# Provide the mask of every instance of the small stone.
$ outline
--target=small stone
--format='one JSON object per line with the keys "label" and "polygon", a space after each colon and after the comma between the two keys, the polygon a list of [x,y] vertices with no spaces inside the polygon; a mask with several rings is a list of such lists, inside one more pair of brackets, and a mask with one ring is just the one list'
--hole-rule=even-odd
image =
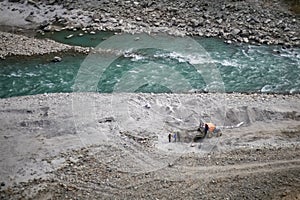
{"label": "small stone", "polygon": [[114,18],[110,18],[109,21],[113,23],[118,23],[118,20]]}
{"label": "small stone", "polygon": [[231,33],[234,35],[236,35],[240,33],[241,32],[240,29],[235,29],[237,28],[233,29]]}
{"label": "small stone", "polygon": [[79,160],[80,159],[76,159],[72,157],[69,158],[70,162],[75,163],[77,163]]}
{"label": "small stone", "polygon": [[271,19],[267,19],[267,20],[263,22],[266,24],[267,24],[271,22]]}
{"label": "small stone", "polygon": [[58,56],[55,56],[52,60],[52,62],[61,62],[62,60],[62,58]]}
{"label": "small stone", "polygon": [[5,183],[3,182],[1,182],[1,187],[4,187],[5,185]]}
{"label": "small stone", "polygon": [[29,22],[33,22],[34,20],[34,16],[30,14],[31,15],[28,15],[25,19],[25,21]]}
{"label": "small stone", "polygon": [[249,43],[249,39],[247,38],[243,38],[243,42],[245,43]]}
{"label": "small stone", "polygon": [[66,39],[70,39],[71,38],[75,35],[71,34],[67,36],[66,35]]}
{"label": "small stone", "polygon": [[217,22],[219,24],[220,24],[224,21],[222,19],[218,19]]}
{"label": "small stone", "polygon": [[168,167],[173,167],[174,164],[172,163],[168,163]]}
{"label": "small stone", "polygon": [[39,7],[36,2],[32,0],[28,0],[27,3],[30,4],[39,9]]}
{"label": "small stone", "polygon": [[108,20],[109,19],[103,18],[101,20],[102,23],[106,23]]}
{"label": "small stone", "polygon": [[200,24],[198,20],[196,19],[191,19],[191,23],[192,23],[194,27],[198,27]]}
{"label": "small stone", "polygon": [[52,30],[52,26],[50,25],[46,26],[44,29],[43,27],[43,31],[48,32],[50,32]]}

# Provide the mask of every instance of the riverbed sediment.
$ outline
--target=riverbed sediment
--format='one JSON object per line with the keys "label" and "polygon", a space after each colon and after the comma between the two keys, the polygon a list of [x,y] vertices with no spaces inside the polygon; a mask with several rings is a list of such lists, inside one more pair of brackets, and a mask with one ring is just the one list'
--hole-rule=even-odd
{"label": "riverbed sediment", "polygon": [[[300,135],[299,95],[233,94],[104,94],[91,93],[68,93],[64,94],[46,94],[0,99],[0,130],[1,134],[0,143],[1,156],[0,165],[0,199],[125,199],[151,199],[155,198],[174,199],[180,198],[189,199],[244,199],[296,199],[300,193],[299,189]],[[210,119],[219,126],[223,124],[221,137],[212,136],[196,143],[186,141],[183,136],[189,130],[198,126],[200,119],[205,120]],[[177,133],[182,135],[180,140],[168,142],[168,133]],[[225,108],[227,113],[222,120],[222,114]],[[242,122],[241,126],[234,126]]]}
{"label": "riverbed sediment", "polygon": [[5,59],[5,57],[18,56],[26,56],[41,55],[53,53],[64,52],[87,53],[89,53],[89,48],[87,48],[76,46],[72,46],[64,44],[59,43],[52,40],[46,39],[42,40],[29,37],[21,35],[13,34],[5,32],[0,32],[0,57],[1,59]]}
{"label": "riverbed sediment", "polygon": [[183,36],[187,35],[191,36],[195,35],[205,37],[218,37],[229,43],[272,44],[277,44],[287,46],[300,46],[300,40],[299,34],[300,26],[299,14],[292,12],[286,2],[281,0],[263,1],[237,1],[227,0],[222,2],[216,1],[171,1],[97,1],[93,0],[85,1],[66,1],[46,0],[37,2],[33,1],[23,1],[22,0],[13,2],[5,1],[1,2],[2,15],[11,14],[15,15],[15,20],[7,19],[0,23],[20,27],[28,27],[45,31],[59,31],[63,29],[75,30],[82,29],[88,33],[101,30],[119,31],[133,33],[142,32],[151,33],[164,32],[173,35]]}

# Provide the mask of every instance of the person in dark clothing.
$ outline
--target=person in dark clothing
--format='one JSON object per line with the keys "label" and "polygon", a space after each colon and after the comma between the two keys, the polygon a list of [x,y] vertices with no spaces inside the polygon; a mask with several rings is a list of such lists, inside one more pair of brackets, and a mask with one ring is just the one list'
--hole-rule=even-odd
{"label": "person in dark clothing", "polygon": [[170,133],[169,136],[168,134],[169,142],[171,142],[171,139],[172,135]]}
{"label": "person in dark clothing", "polygon": [[204,132],[204,136],[205,138],[209,129],[208,125],[206,124],[205,123]]}

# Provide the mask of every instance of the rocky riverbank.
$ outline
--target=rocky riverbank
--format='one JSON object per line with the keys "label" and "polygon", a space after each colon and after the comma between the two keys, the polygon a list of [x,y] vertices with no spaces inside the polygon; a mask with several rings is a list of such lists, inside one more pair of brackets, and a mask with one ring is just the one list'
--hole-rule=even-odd
{"label": "rocky riverbank", "polygon": [[[70,94],[46,94],[0,99],[0,199],[204,199],[297,199],[300,194],[300,142],[300,126],[299,103],[300,95],[230,94],[156,94],[117,94],[74,93]],[[226,104],[226,125],[232,125],[244,121],[243,125],[235,128],[229,127],[222,128],[223,136],[207,138],[198,143],[179,141],[168,142],[167,134],[176,132],[183,133],[199,124],[199,118],[211,118],[214,123],[220,116]]]}
{"label": "rocky riverbank", "polygon": [[278,44],[288,46],[300,46],[300,38],[299,34],[300,26],[300,21],[299,16],[289,10],[288,5],[281,0],[263,1],[238,1],[228,0],[221,2],[216,0],[207,2],[203,0],[197,1],[148,1],[144,0],[128,1],[108,1],[104,0],[100,1],[91,0],[85,1],[71,1],[45,0],[37,2],[33,1],[16,0],[11,2],[3,1],[1,7],[2,10],[22,17],[17,21],[16,25],[20,25],[23,21],[27,26],[34,25],[42,31],[58,31],[63,28],[74,30],[82,29],[88,32],[100,30],[108,30],[128,32],[132,33],[139,32],[146,32],[151,33],[160,32],[164,32],[175,35],[195,35],[209,37],[219,37],[225,39],[226,42],[239,42],[255,44]]}
{"label": "rocky riverbank", "polygon": [[41,40],[32,38],[25,36],[19,35],[3,32],[0,31],[0,59],[5,59],[5,57],[12,56],[24,56],[41,55],[53,53],[64,52],[87,53],[88,53],[90,49],[81,47],[62,44],[51,40],[45,39],[47,40]]}

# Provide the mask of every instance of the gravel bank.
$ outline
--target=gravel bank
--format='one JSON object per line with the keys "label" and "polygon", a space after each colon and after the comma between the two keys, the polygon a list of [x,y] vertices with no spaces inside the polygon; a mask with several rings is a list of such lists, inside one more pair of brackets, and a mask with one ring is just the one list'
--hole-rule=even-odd
{"label": "gravel bank", "polygon": [[[238,1],[227,0],[221,2],[216,0],[208,2],[203,0],[198,1],[147,1],[143,0],[129,1],[108,1],[104,0],[72,1],[44,0],[37,3],[33,1],[16,0],[19,3],[2,2],[1,9],[6,12],[14,14],[20,20],[15,20],[16,25],[24,23],[31,25],[39,26],[44,31],[58,30],[62,28],[75,29],[83,28],[88,31],[107,30],[119,30],[132,33],[139,32],[147,32],[151,33],[160,32],[165,32],[175,35],[196,35],[208,37],[219,37],[230,43],[235,42],[251,43],[256,44],[277,44],[289,46],[300,46],[299,29],[300,31],[300,21],[299,16],[289,11],[288,5],[279,0],[265,1],[250,1],[252,0]],[[60,28],[56,27],[59,23]]]}
{"label": "gravel bank", "polygon": [[70,52],[84,53],[88,53],[90,49],[81,47],[67,45],[55,42],[56,41],[48,40],[49,39],[43,40],[36,39],[29,37],[3,32],[0,31],[0,58],[3,59],[8,56],[28,56],[48,54],[52,53],[65,52],[69,51]]}
{"label": "gravel bank", "polygon": [[[299,33],[300,27],[300,20],[298,16],[290,12],[287,6],[280,1],[275,0],[271,1],[233,1],[227,0],[221,3],[217,1],[191,1],[187,2],[159,1],[97,1],[93,0],[85,1],[66,1],[46,0],[37,2],[33,1],[9,1],[5,0],[0,2],[0,25],[2,25],[2,30],[14,33],[29,33],[23,30],[37,30],[41,33],[48,31],[60,31],[66,29],[75,31],[79,29],[86,33],[94,34],[96,31],[103,30],[119,31],[132,33],[143,32],[151,33],[164,32],[173,35],[196,35],[206,37],[217,37],[222,38],[229,43],[274,44],[284,45],[288,47],[293,46],[300,47],[300,41]],[[14,35],[0,32],[0,58],[17,55],[40,55],[54,52],[69,51],[88,53],[88,49],[59,44],[48,40],[39,40],[28,37]]]}
{"label": "gravel bank", "polygon": [[[49,94],[0,99],[0,129],[1,135],[0,144],[1,156],[0,165],[1,199],[139,199],[143,198],[150,199],[156,198],[161,199],[227,199],[296,199],[300,193],[300,164],[300,136],[299,95],[256,95],[227,94],[223,96],[216,94],[160,94],[156,95],[144,94],[95,94],[91,93],[75,94]],[[214,122],[221,118],[220,112],[226,104],[227,115],[225,121],[227,125],[233,125],[244,120],[243,126],[232,128],[222,128],[223,136],[208,138],[199,143],[179,142],[168,142],[167,135],[176,131],[181,133],[196,126],[201,118],[206,119],[210,118]],[[121,109],[127,103],[127,109]],[[107,102],[114,104],[110,107]]]}

